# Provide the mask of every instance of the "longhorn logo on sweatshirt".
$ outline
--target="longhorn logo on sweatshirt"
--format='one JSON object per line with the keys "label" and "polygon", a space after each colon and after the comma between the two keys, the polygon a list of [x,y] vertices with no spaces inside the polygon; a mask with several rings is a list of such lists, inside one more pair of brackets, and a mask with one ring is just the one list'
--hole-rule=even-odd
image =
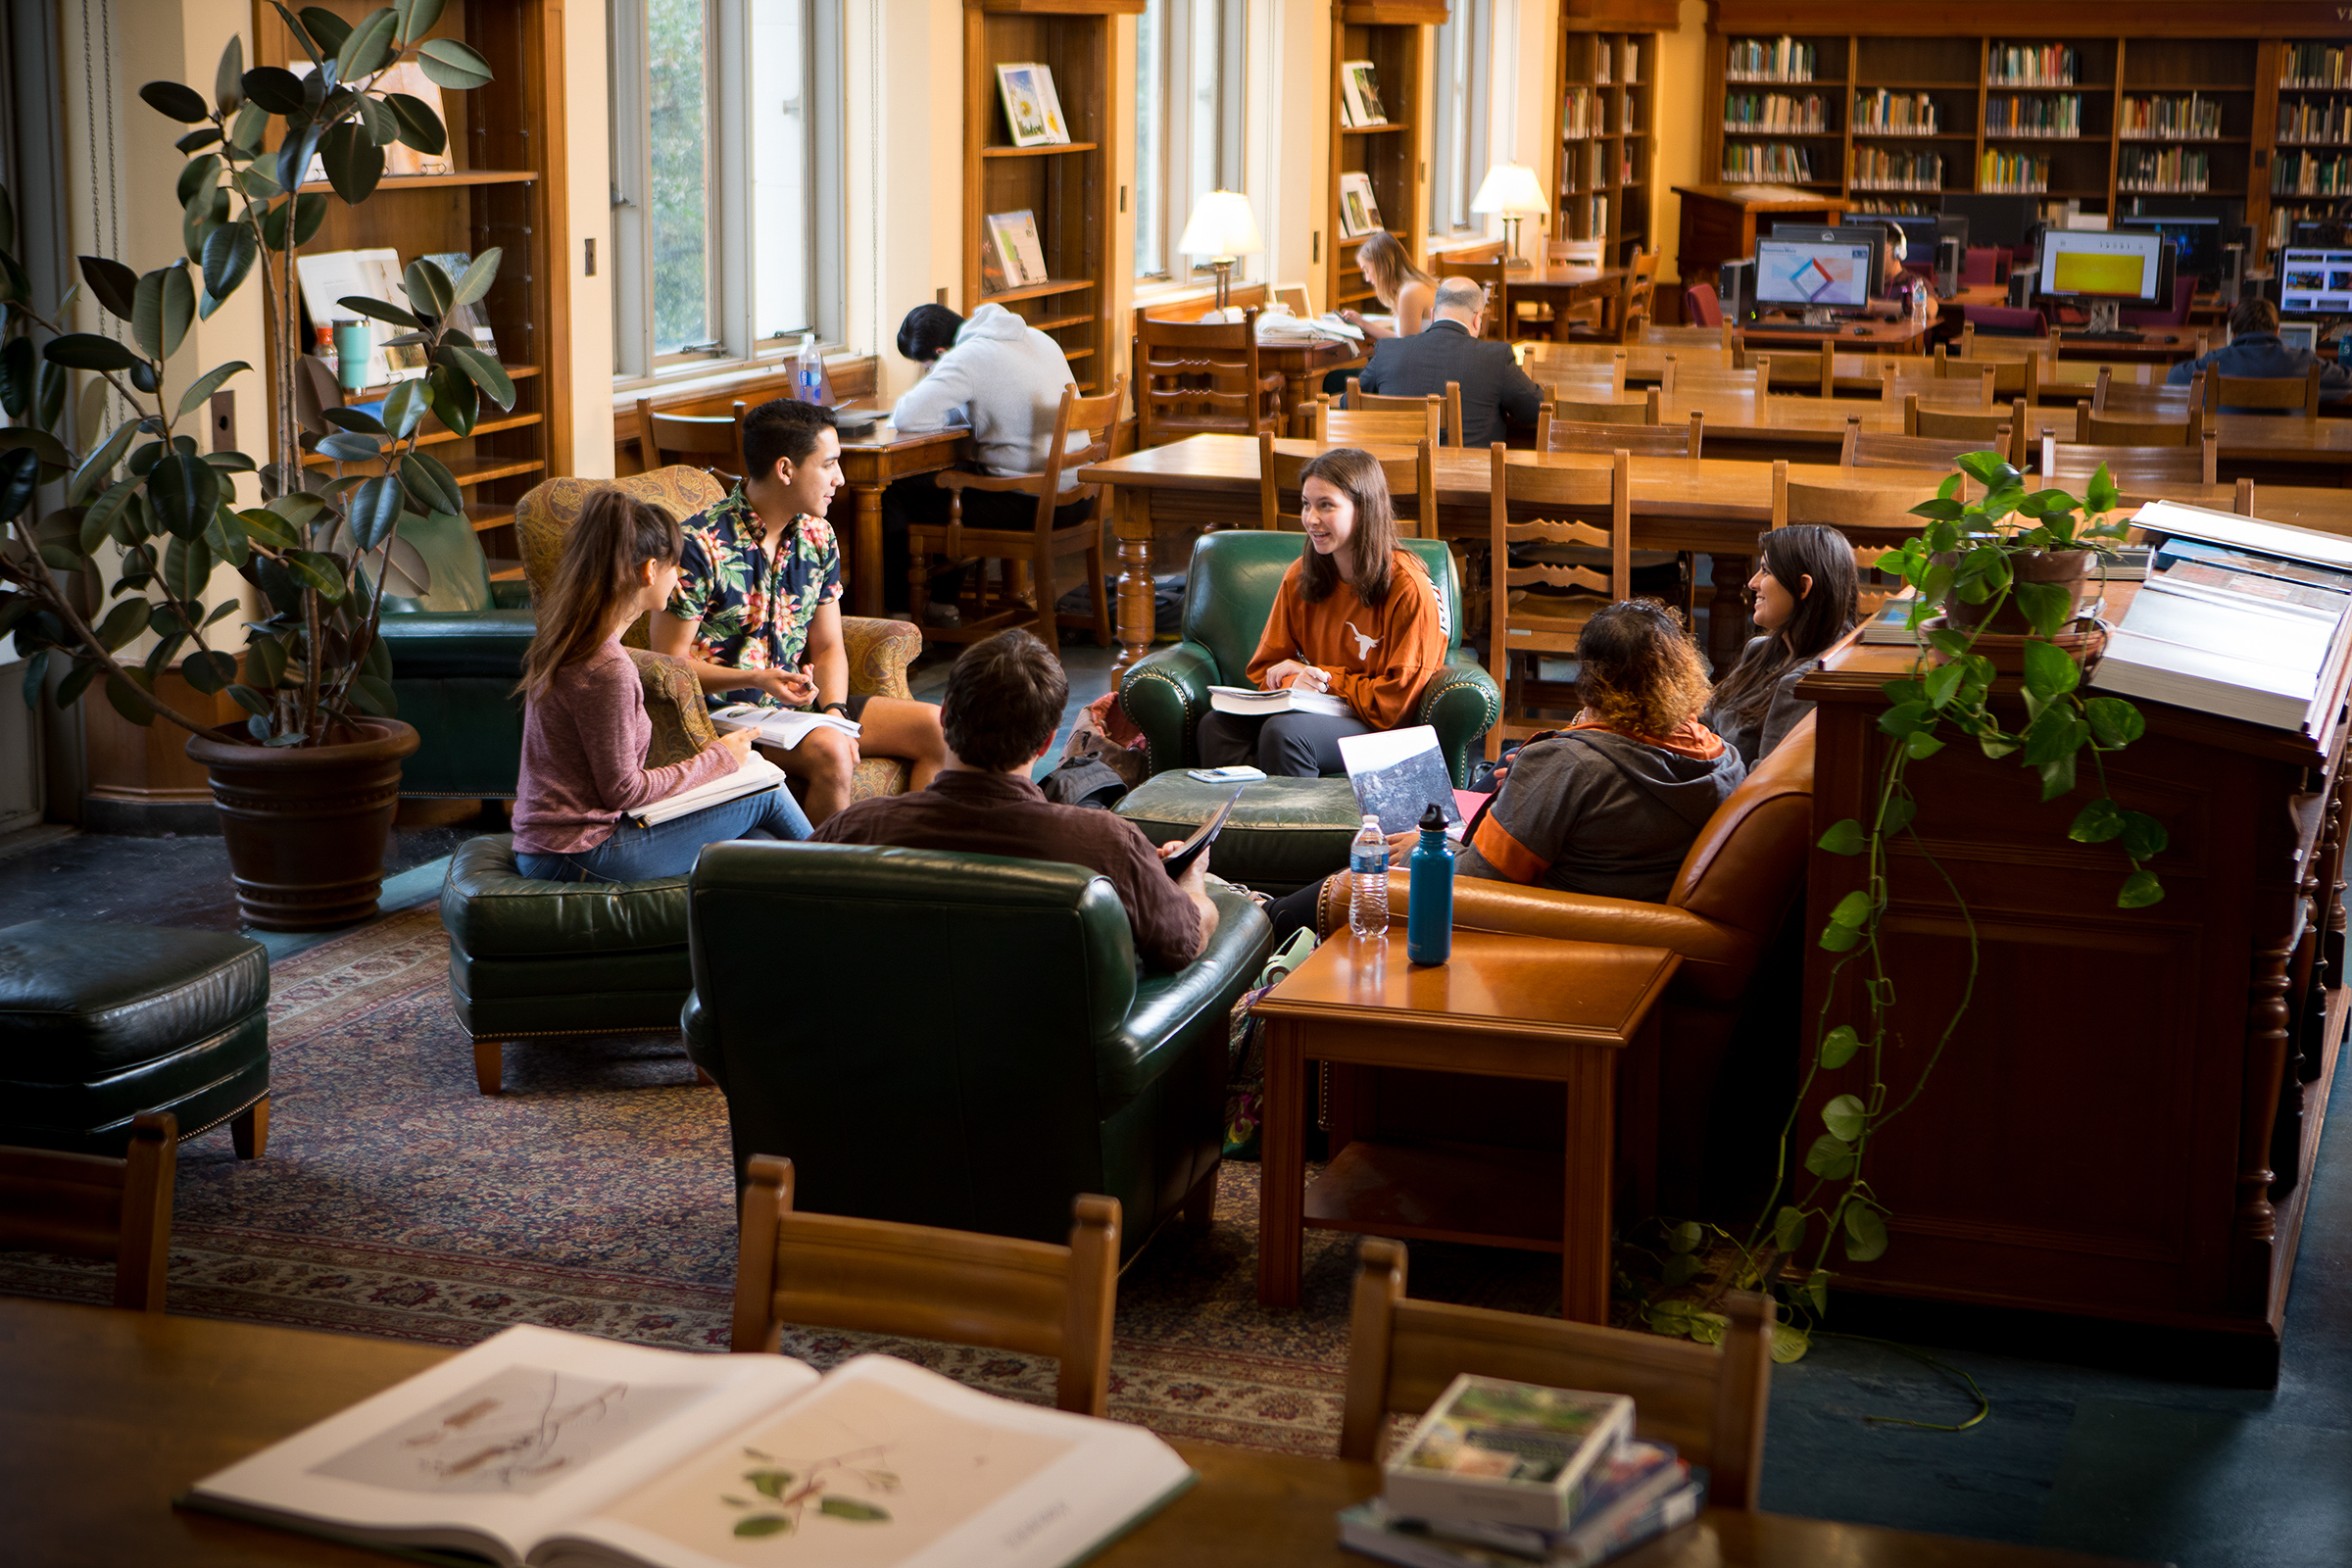
{"label": "longhorn logo on sweatshirt", "polygon": [[1354,638],[1357,644],[1357,657],[1359,661],[1368,662],[1372,650],[1378,646],[1380,639],[1365,634],[1354,627],[1351,619],[1344,622],[1345,629]]}

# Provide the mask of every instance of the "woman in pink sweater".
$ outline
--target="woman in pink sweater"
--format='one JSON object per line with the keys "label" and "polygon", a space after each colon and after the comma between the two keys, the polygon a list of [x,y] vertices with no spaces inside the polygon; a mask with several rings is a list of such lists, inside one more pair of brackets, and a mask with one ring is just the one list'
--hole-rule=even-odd
{"label": "woman in pink sweater", "polygon": [[650,770],[643,764],[651,734],[639,673],[618,641],[623,630],[641,615],[665,605],[676,581],[681,544],[680,526],[666,513],[612,487],[593,494],[569,534],[522,671],[526,712],[514,828],[518,866],[524,876],[559,881],[636,881],[687,873],[708,843],[750,837],[807,839],[812,827],[787,791],[775,787],[644,827],[629,813],[736,771],[751,752],[752,731],[735,731],[686,760]]}

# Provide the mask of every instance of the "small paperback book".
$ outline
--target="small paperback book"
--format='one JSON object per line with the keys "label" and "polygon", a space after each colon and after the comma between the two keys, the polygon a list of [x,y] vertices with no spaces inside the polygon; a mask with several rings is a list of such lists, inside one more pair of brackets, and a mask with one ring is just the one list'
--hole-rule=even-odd
{"label": "small paperback book", "polygon": [[1290,688],[1268,691],[1245,687],[1212,686],[1208,687],[1213,710],[1245,717],[1266,717],[1293,711],[1345,718],[1350,712],[1344,700],[1332,694]]}
{"label": "small paperback book", "polygon": [[1004,268],[1007,288],[1027,287],[1050,281],[1033,210],[1020,211],[986,216],[985,222]]}
{"label": "small paperback book", "polygon": [[1629,1455],[1647,1448],[1662,1461],[1643,1470],[1637,1485],[1596,1502],[1566,1531],[1544,1532],[1459,1523],[1443,1523],[1400,1517],[1380,1497],[1340,1512],[1342,1544],[1362,1553],[1416,1568],[1593,1568],[1695,1518],[1704,1505],[1705,1482],[1665,1448],[1632,1443]]}
{"label": "small paperback book", "polygon": [[808,733],[820,728],[835,729],[855,738],[861,734],[861,726],[857,722],[828,711],[777,709],[749,702],[716,709],[710,715],[712,725],[721,731],[756,730],[760,743],[788,751],[794,749]]}
{"label": "small paperback book", "polygon": [[1455,1379],[1385,1467],[1385,1499],[1392,1514],[1429,1520],[1463,1520],[1557,1531],[1568,1527],[1583,1506],[1596,1467],[1616,1458],[1630,1434],[1634,1401],[1622,1396],[1551,1388],[1462,1373]]}
{"label": "small paperback book", "polygon": [[975,1391],[888,1355],[860,1355],[821,1377],[801,1361],[777,1355],[707,1355],[635,1347],[520,1325],[195,1484],[180,1504],[434,1561],[554,1568],[760,1568],[792,1562],[861,1568],[1058,1568],[1088,1556],[1192,1484],[1193,1472],[1166,1444],[1139,1427],[1022,1404]]}
{"label": "small paperback book", "polygon": [[1362,813],[1378,816],[1383,833],[1394,834],[1415,829],[1429,806],[1436,805],[1446,819],[1448,835],[1459,838],[1463,820],[1434,726],[1422,725],[1339,738],[1339,747]]}

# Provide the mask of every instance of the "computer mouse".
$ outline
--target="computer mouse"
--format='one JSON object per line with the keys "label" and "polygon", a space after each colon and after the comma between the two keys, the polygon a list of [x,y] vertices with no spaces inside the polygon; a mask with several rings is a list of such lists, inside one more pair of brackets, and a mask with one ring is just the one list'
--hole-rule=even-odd
{"label": "computer mouse", "polygon": [[2181,340],[2176,335],[2169,335],[2163,340],[2168,344],[2177,344]]}
{"label": "computer mouse", "polygon": [[1868,336],[1868,328],[1865,326],[1858,325],[1850,328],[1852,335],[1864,336]]}

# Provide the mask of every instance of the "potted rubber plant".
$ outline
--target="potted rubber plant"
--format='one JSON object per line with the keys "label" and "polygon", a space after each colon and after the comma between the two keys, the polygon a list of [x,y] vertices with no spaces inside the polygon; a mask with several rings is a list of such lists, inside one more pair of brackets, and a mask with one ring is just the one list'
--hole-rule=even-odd
{"label": "potted rubber plant", "polygon": [[[319,929],[373,912],[403,759],[417,738],[394,713],[388,652],[377,634],[384,592],[422,593],[427,568],[398,533],[404,520],[465,511],[460,484],[420,444],[429,427],[469,434],[481,405],[513,406],[509,375],[451,318],[491,287],[500,253],[487,250],[455,279],[424,259],[405,270],[402,301],[347,298],[346,309],[400,326],[430,368],[393,388],[378,415],[346,406],[332,376],[302,349],[296,258],[326,219],[330,194],[299,189],[318,158],[336,200],[358,206],[378,187],[392,143],[440,154],[448,133],[431,106],[382,85],[393,67],[412,62],[439,86],[465,91],[491,80],[482,56],[458,39],[429,37],[443,0],[403,0],[352,23],[319,8],[275,8],[312,64],[308,74],[245,65],[241,40],[226,45],[209,94],[177,81],[147,82],[139,97],[183,131],[174,145],[186,158],[173,194],[185,256],[143,274],[109,257],[81,256],[77,287],[45,308],[30,297],[7,194],[0,190],[0,405],[17,424],[0,431],[0,628],[29,652],[28,702],[62,663],[54,698],[69,706],[96,687],[128,722],[178,724],[210,775],[245,919],[268,929]],[[201,448],[191,429],[213,393],[253,369],[243,360],[198,368],[179,360],[190,328],[246,286],[262,289],[271,331],[265,376],[271,416],[270,460]],[[235,703],[242,724],[183,710],[158,688],[174,663],[188,688]],[[104,387],[72,442],[59,434],[74,370]],[[71,330],[73,296],[85,291],[110,320],[106,333]],[[61,483],[60,504],[35,516],[36,494]],[[245,591],[215,588],[219,566],[233,568]],[[238,503],[240,474],[252,474],[259,505]]]}

